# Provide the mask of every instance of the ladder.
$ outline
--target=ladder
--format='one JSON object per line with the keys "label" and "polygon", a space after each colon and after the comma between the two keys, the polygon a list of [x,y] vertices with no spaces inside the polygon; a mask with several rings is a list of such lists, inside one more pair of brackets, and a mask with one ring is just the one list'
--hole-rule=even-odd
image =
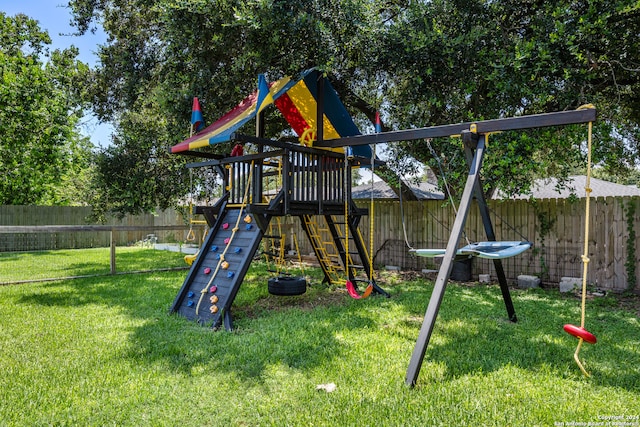
{"label": "ladder", "polygon": [[[332,236],[335,243],[334,246],[338,248],[339,253],[344,254],[344,258],[340,260],[349,265],[349,272],[348,276],[350,280],[368,281],[370,277],[357,278],[357,271],[360,270],[370,271],[364,264],[369,259],[361,232],[357,227],[349,227],[349,253],[346,253],[345,243],[345,232],[343,227],[350,226],[340,221],[333,215],[326,218],[328,227],[327,230]],[[353,255],[357,255],[360,265],[354,261]]]}
{"label": "ladder", "polygon": [[[268,233],[263,236],[262,241],[263,246],[262,251],[266,261],[268,270],[273,273],[280,275],[285,264],[285,234],[283,233],[281,219],[280,217],[273,217],[269,223]],[[275,267],[273,269],[269,267],[270,263],[273,263]]]}
{"label": "ladder", "polygon": [[[316,215],[307,215],[302,216],[305,229],[315,254],[322,269],[325,275],[325,282],[332,284],[344,284],[346,280],[341,273],[345,270],[338,262],[340,258],[334,241],[324,239],[323,234],[331,231],[326,227],[322,229],[316,220]],[[329,252],[328,248],[333,248],[332,254]]]}

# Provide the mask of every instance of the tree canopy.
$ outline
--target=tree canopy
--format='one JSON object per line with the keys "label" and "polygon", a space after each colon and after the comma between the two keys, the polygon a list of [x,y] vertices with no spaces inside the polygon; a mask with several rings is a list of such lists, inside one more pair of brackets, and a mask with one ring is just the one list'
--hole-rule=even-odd
{"label": "tree canopy", "polygon": [[[598,106],[597,142],[594,159],[607,173],[619,176],[630,173],[637,165],[639,157],[640,85],[640,4],[635,0],[546,1],[516,0],[393,0],[382,2],[367,0],[145,0],[70,0],[79,33],[102,24],[110,39],[100,50],[101,63],[95,71],[89,91],[98,117],[125,125],[124,116],[154,106],[153,120],[145,125],[155,133],[161,127],[163,137],[150,143],[128,146],[132,156],[134,149],[158,152],[186,137],[191,97],[199,95],[208,121],[218,118],[256,88],[256,75],[264,72],[270,81],[315,66],[325,71],[353,116],[363,125],[372,120],[376,110],[382,110],[386,129],[400,129],[571,109],[590,102]],[[553,175],[562,178],[584,165],[584,131],[578,127],[496,135],[487,154],[485,179],[489,189],[497,187],[514,191],[527,189],[533,177]],[[453,183],[462,178],[464,160],[457,139],[433,141],[412,141],[394,145],[394,159],[409,155],[434,167],[439,160]],[[283,128],[276,112],[270,112],[269,137]],[[175,185],[175,177],[150,174],[156,185]]]}
{"label": "tree canopy", "polygon": [[0,204],[71,204],[82,199],[76,188],[87,182],[85,175],[89,161],[90,145],[87,139],[80,136],[77,126],[82,115],[84,79],[89,69],[76,59],[78,52],[74,48],[49,52],[47,46],[51,41],[48,34],[39,28],[37,22],[23,15],[9,17],[0,11]]}

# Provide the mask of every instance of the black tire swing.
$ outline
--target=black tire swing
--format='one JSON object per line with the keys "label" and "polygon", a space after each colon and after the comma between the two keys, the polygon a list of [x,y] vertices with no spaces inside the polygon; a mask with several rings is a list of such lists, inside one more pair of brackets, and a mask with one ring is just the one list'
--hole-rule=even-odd
{"label": "black tire swing", "polygon": [[306,292],[307,282],[305,278],[301,277],[280,276],[271,278],[268,281],[268,290],[270,294],[278,296],[292,296],[301,295]]}

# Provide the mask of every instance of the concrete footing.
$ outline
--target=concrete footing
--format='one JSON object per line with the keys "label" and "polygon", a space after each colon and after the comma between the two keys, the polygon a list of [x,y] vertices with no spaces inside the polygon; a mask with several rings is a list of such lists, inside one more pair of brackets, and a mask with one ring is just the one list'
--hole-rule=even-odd
{"label": "concrete footing", "polygon": [[525,275],[519,275],[518,278],[518,287],[527,289],[528,288],[538,288],[540,284],[541,281],[539,277],[535,276]]}
{"label": "concrete footing", "polygon": [[562,277],[560,282],[559,283],[559,291],[563,293],[570,292],[574,290],[576,288],[581,286],[582,280],[581,278],[571,277]]}

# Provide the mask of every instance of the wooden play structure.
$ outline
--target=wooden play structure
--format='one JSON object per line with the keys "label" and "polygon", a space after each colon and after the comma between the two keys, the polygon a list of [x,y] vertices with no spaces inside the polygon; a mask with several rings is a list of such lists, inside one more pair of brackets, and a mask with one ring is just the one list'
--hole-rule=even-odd
{"label": "wooden play structure", "polygon": [[[375,282],[370,258],[358,226],[368,209],[358,208],[351,198],[351,168],[376,164],[371,145],[461,135],[468,166],[468,175],[448,244],[445,249],[417,249],[416,256],[441,256],[442,262],[409,365],[405,380],[410,386],[416,383],[454,262],[458,256],[479,256],[492,259],[509,319],[516,323],[517,318],[502,265],[501,259],[518,254],[532,246],[529,242],[497,242],[482,188],[480,175],[489,135],[496,132],[594,122],[597,114],[593,107],[578,110],[361,135],[328,80],[317,70],[307,70],[296,79],[284,78],[267,87],[262,78],[257,91],[216,122],[183,142],[171,148],[172,153],[201,157],[188,167],[213,167],[224,180],[225,194],[215,206],[201,209],[211,229],[170,310],[209,326],[232,328],[231,306],[261,240],[268,235],[269,225],[274,218],[289,216],[299,219],[319,261],[326,282],[346,284],[351,296],[358,297],[370,293],[388,295]],[[261,110],[270,102],[274,103],[300,139],[291,141],[265,139]],[[487,241],[458,248],[468,213],[474,201],[480,212]],[[230,141],[255,147],[254,152],[248,154],[236,147],[232,156],[220,156],[207,151],[208,146]],[[253,118],[257,120],[255,137],[239,133],[240,127]],[[359,293],[354,284],[367,282],[366,293]],[[320,238],[324,229],[331,235],[330,241]]]}
{"label": "wooden play structure", "polygon": [[[232,329],[232,304],[251,262],[263,239],[280,239],[281,235],[272,235],[273,223],[286,216],[298,218],[312,247],[324,274],[324,282],[345,286],[353,297],[361,296],[355,284],[366,283],[364,292],[383,295],[388,294],[376,284],[366,244],[358,227],[368,210],[357,207],[351,198],[351,168],[371,164],[371,149],[365,145],[354,150],[315,148],[314,144],[327,138],[358,135],[359,131],[328,80],[316,70],[308,70],[295,79],[285,78],[273,83],[269,89],[263,87],[300,139],[291,141],[277,141],[263,138],[264,127],[258,109],[264,102],[259,91],[251,95],[222,118],[185,141],[171,148],[173,153],[199,157],[200,161],[189,164],[189,168],[212,167],[223,179],[224,195],[215,206],[197,209],[207,220],[210,230],[170,310],[215,329],[222,324],[228,330]],[[219,156],[205,149],[211,145],[229,141],[237,142],[232,156]],[[237,130],[251,119],[257,119],[256,136],[239,134]],[[256,149],[250,154],[239,148],[248,143]]]}

